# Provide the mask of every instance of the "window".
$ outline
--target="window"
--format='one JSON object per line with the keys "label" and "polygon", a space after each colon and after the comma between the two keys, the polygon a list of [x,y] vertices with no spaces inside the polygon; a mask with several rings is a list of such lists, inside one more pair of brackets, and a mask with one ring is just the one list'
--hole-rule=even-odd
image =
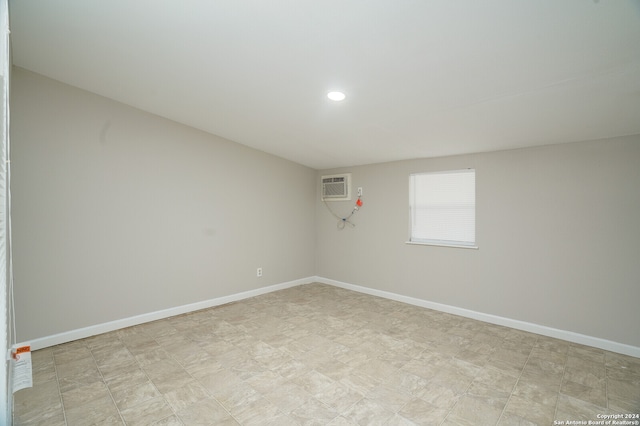
{"label": "window", "polygon": [[475,235],[475,169],[415,174],[410,175],[410,243],[440,245],[476,248]]}

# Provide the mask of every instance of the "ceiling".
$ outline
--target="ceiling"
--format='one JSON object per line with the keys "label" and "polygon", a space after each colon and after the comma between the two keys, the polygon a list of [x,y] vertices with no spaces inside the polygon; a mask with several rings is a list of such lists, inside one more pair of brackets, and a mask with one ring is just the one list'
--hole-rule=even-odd
{"label": "ceiling", "polygon": [[[231,140],[318,169],[587,140],[640,133],[640,0],[268,0],[9,0],[13,64],[17,66]],[[342,90],[348,97],[338,104],[325,97],[330,90]]]}

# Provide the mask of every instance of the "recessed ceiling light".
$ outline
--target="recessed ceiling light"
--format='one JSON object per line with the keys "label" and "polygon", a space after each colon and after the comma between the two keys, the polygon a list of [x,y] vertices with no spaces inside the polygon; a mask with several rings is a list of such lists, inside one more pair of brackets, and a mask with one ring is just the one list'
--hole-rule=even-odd
{"label": "recessed ceiling light", "polygon": [[327,93],[327,97],[331,100],[336,101],[340,101],[344,100],[346,96],[344,93],[336,91],[335,91]]}

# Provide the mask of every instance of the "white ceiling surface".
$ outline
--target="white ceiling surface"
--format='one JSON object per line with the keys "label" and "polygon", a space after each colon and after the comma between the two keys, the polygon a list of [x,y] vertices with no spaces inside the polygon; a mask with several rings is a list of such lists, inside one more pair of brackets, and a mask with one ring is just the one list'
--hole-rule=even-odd
{"label": "white ceiling surface", "polygon": [[[14,65],[234,141],[318,169],[595,139],[640,133],[640,0],[252,0],[9,0]],[[339,104],[325,98],[330,90],[344,90],[347,99]]]}

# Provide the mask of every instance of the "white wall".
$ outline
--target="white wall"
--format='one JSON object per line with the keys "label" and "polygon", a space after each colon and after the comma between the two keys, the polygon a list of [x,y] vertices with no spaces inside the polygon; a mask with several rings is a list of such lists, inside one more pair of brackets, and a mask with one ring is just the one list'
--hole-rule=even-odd
{"label": "white wall", "polygon": [[[12,80],[14,232],[18,341],[29,340],[316,275],[327,279],[640,347],[639,268],[637,243],[640,239],[640,136],[499,152],[397,162],[322,171],[315,171],[16,68]],[[474,167],[477,175],[477,250],[408,245],[408,174],[415,172],[456,169]],[[363,186],[365,205],[352,219],[358,226],[337,231],[336,222],[319,200],[319,175],[352,171],[354,187]],[[343,215],[350,211],[354,202],[331,203]],[[254,277],[257,266],[264,267],[264,278]]]}
{"label": "white wall", "polygon": [[[14,205],[15,295],[18,341],[34,339],[133,316],[220,297],[314,275],[315,231],[315,174],[313,170],[176,123],[16,68],[12,77],[12,156]],[[256,279],[256,267],[264,269],[264,277]]]}
{"label": "white wall", "polygon": [[[317,275],[336,281],[594,337],[640,348],[640,310],[637,305],[640,297],[640,135],[607,140],[566,144],[526,149],[407,161],[319,171],[318,175],[352,171],[353,185],[364,189],[364,206],[353,219],[357,227],[337,231],[334,220],[316,196],[317,222]],[[477,250],[427,246],[407,245],[408,235],[408,177],[410,173],[469,168],[476,168],[477,190]],[[350,211],[353,201],[331,204],[343,214]]]}

